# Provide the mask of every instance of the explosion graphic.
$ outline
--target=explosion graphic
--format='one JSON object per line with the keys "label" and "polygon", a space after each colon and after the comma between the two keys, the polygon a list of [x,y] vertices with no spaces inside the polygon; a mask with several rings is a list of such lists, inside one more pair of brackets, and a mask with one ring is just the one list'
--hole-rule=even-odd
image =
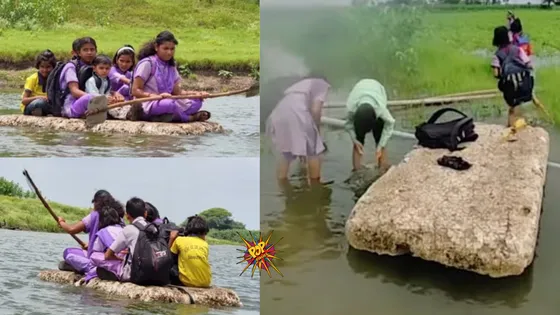
{"label": "explosion graphic", "polygon": [[283,275],[271,260],[276,259],[282,260],[278,256],[277,258],[275,246],[282,238],[281,238],[274,244],[269,244],[269,243],[273,233],[272,230],[264,242],[260,232],[258,241],[256,241],[251,233],[251,241],[245,240],[238,231],[238,233],[245,244],[246,250],[237,249],[245,254],[239,258],[243,260],[237,263],[239,264],[247,261],[247,265],[240,274],[240,277],[251,265],[252,267],[251,277],[253,277],[257,268],[259,268],[259,273],[265,269],[270,278],[271,276],[270,268],[274,269],[279,274],[283,277]]}

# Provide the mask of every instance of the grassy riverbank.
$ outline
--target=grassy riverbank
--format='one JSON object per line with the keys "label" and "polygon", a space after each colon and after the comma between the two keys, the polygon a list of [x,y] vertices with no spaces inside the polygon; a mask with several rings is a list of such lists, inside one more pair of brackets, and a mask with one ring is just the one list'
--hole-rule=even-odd
{"label": "grassy riverbank", "polygon": [[[51,216],[38,199],[23,198],[7,196],[0,196],[0,228],[19,230],[47,232],[63,233]],[[78,221],[88,214],[89,210],[82,208],[70,206],[54,202],[49,203],[57,215],[62,217],[69,223]],[[207,237],[208,243],[212,245],[242,245],[241,239],[235,242],[230,240]]]}
{"label": "grassy riverbank", "polygon": [[[321,9],[315,8],[311,11],[274,12],[263,8],[262,17],[266,22],[263,28],[263,37],[281,41],[283,49],[303,57],[308,68],[329,78],[334,88],[346,92],[359,78],[370,77],[378,79],[385,85],[391,99],[400,99],[496,88],[496,82],[491,73],[489,64],[495,48],[491,45],[494,27],[505,24],[505,16],[507,8],[487,10],[480,6],[478,10],[472,9],[380,8]],[[551,109],[556,121],[560,123],[560,91],[555,87],[556,78],[560,73],[560,45],[554,43],[560,32],[559,10],[516,9],[514,13],[522,19],[524,30],[530,35],[536,56],[536,93],[544,104]],[[291,23],[285,23],[285,19],[289,14]],[[348,35],[348,29],[354,30]],[[328,41],[321,39],[328,36]],[[504,102],[498,98],[496,102]]]}
{"label": "grassy riverbank", "polygon": [[[254,67],[258,67],[259,57],[260,19],[258,2],[238,0],[171,0],[167,1],[149,0],[124,0],[120,1],[100,0],[96,1],[78,0],[55,0],[49,5],[56,6],[57,10],[48,11],[43,19],[61,19],[61,23],[46,27],[38,23],[16,23],[10,26],[6,19],[0,19],[0,68],[10,68],[21,69],[28,68],[37,53],[45,49],[50,49],[60,58],[69,58],[73,39],[84,36],[90,36],[97,40],[98,52],[112,56],[116,50],[124,44],[130,44],[139,49],[143,43],[155,37],[160,31],[168,29],[174,33],[179,41],[176,53],[176,58],[180,64],[185,65],[192,71],[215,71],[224,70],[236,72],[249,73]],[[22,15],[26,14],[25,9],[20,6]]]}

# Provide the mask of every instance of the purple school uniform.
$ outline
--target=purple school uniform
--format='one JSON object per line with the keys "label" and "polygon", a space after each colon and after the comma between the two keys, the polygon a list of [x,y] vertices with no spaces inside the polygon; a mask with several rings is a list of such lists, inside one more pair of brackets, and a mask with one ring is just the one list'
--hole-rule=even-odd
{"label": "purple school uniform", "polygon": [[[171,66],[154,55],[140,60],[134,71],[134,78],[141,77],[144,82],[144,91],[151,94],[172,93],[174,87],[181,79],[176,67]],[[166,114],[173,114],[173,121],[188,122],[190,116],[198,112],[202,106],[202,99],[185,99],[181,100],[169,99],[164,99],[156,101],[144,102],[142,105],[145,118]]]}
{"label": "purple school uniform", "polygon": [[[63,255],[64,260],[77,271],[81,273],[85,273],[87,271],[91,268],[90,257],[94,251],[94,246],[88,246],[87,251],[80,248],[68,248],[64,250]],[[89,234],[88,245],[94,244],[97,237],[98,228],[99,224],[99,214],[97,211],[93,211],[81,220],[85,226],[85,232]]]}
{"label": "purple school uniform", "polygon": [[292,159],[297,156],[306,156],[311,157],[316,156],[324,152],[325,148],[322,138],[310,112],[310,104],[314,101],[320,101],[325,102],[330,85],[325,81],[321,79],[308,78],[298,82],[289,87],[284,93],[284,97],[279,102],[274,109],[267,120],[266,125],[266,134],[270,136],[275,147],[280,152],[288,159]]}
{"label": "purple school uniform", "polygon": [[[91,261],[88,270],[85,271],[85,280],[88,281],[96,277],[97,277],[97,267],[101,267],[112,272],[116,275],[120,275],[122,267],[122,262],[119,260],[105,260],[104,254],[114,241],[118,234],[122,232],[123,227],[119,225],[113,225],[104,228],[98,231],[96,239],[93,246],[93,252],[90,257]],[[125,256],[117,253],[118,256],[124,257]]]}
{"label": "purple school uniform", "polygon": [[111,83],[111,91],[120,93],[127,101],[132,99],[130,92],[130,86],[121,81],[122,76],[128,78],[126,79],[132,80],[132,71],[128,71],[124,72],[119,69],[117,65],[112,66],[108,76]]}
{"label": "purple school uniform", "polygon": [[[93,95],[87,94],[77,99],[74,98],[70,92],[66,97],[64,101],[62,113],[63,117],[73,118],[77,118],[82,117],[85,113],[90,100],[95,96]],[[69,61],[62,70],[59,83],[62,90],[66,89],[69,83],[74,82],[79,83],[77,76],[77,70],[74,64]],[[85,65],[80,61],[78,61],[80,65]]]}

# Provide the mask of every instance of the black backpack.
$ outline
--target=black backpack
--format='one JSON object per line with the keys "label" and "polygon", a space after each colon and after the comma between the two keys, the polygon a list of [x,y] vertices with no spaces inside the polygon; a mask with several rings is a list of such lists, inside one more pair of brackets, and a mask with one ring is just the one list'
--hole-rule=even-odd
{"label": "black backpack", "polygon": [[[478,137],[474,130],[475,126],[472,118],[453,108],[443,108],[432,114],[428,121],[416,126],[416,130],[415,135],[418,140],[418,144],[424,147],[435,149],[440,148],[446,148],[452,151],[460,150],[463,148],[458,148],[459,144],[464,142],[475,141]],[[435,123],[442,115],[448,111],[452,111],[461,115],[463,117],[457,119],[441,123]]]}
{"label": "black backpack", "polygon": [[163,286],[170,283],[170,273],[173,263],[173,259],[167,244],[164,239],[160,236],[158,226],[152,223],[148,223],[144,226],[141,222],[136,222],[132,224],[139,229],[139,234],[131,262],[131,269],[130,282],[140,285],[148,285]]}
{"label": "black backpack", "polygon": [[[60,78],[63,69],[67,64],[69,62],[58,61],[54,68],[49,74],[46,81],[46,89],[45,89],[50,107],[50,112],[56,117],[62,117],[62,110],[65,99],[70,92],[68,87],[64,90],[61,89],[60,84]],[[80,68],[77,60],[73,59],[73,60],[68,61],[73,63],[78,72]]]}
{"label": "black backpack", "polygon": [[[101,78],[96,75],[93,71],[93,67],[90,65],[85,65],[80,68],[77,73],[78,80],[79,84],[79,88],[83,91],[85,91],[85,87],[87,80],[91,78],[92,77],[94,77],[97,89],[101,89],[102,82]],[[105,94],[109,91],[110,88],[110,84],[107,84],[105,91],[100,91],[100,93]]]}
{"label": "black backpack", "polygon": [[179,227],[174,223],[169,221],[167,217],[166,216],[163,220],[162,218],[163,223],[159,224],[158,228],[159,228],[160,237],[162,237],[166,242],[168,244],[170,239],[170,235],[171,231],[175,230],[180,231],[180,227]]}

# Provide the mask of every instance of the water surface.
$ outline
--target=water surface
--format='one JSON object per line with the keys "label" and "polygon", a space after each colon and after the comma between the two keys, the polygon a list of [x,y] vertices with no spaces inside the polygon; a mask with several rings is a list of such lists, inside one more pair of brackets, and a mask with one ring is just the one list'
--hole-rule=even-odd
{"label": "water surface", "polygon": [[[446,314],[521,314],[556,315],[560,307],[560,301],[557,296],[560,279],[560,256],[555,243],[560,234],[557,229],[560,219],[560,198],[555,193],[560,187],[560,169],[548,167],[537,254],[533,265],[521,276],[502,279],[493,279],[414,258],[381,256],[351,249],[344,234],[345,222],[355,203],[354,193],[342,182],[351,174],[351,143],[347,134],[339,130],[328,130],[323,134],[329,149],[323,165],[323,179],[336,181],[331,185],[311,188],[306,184],[301,172],[295,166],[290,186],[279,186],[275,179],[275,160],[269,139],[262,139],[261,162],[261,231],[273,230],[276,237],[284,237],[278,245],[279,268],[285,276],[262,277],[261,298],[264,302],[261,311],[266,314]],[[388,153],[392,164],[397,164],[416,142],[395,137],[389,142]],[[560,161],[560,133],[551,129],[551,148],[549,160]],[[506,118],[498,111],[479,120],[503,124]],[[372,139],[369,135],[366,141],[367,162],[372,162],[374,158]],[[409,130],[414,124],[408,115],[408,119],[398,119],[400,130]],[[463,109],[472,116],[471,105],[462,105]],[[326,115],[337,116],[339,111],[327,110]],[[434,109],[424,111],[420,118],[426,118]],[[407,117],[402,112],[394,116]]]}
{"label": "water surface", "polygon": [[[224,134],[207,134],[199,136],[153,136],[122,134],[111,134],[56,132],[31,128],[16,127],[0,127],[0,156],[24,157],[43,156],[56,156],[69,157],[74,156],[153,157],[190,156],[257,156],[259,151],[259,97],[231,96],[206,100],[204,108],[212,113],[211,120],[222,124],[228,132]],[[17,113],[21,94],[0,94],[0,114]]]}
{"label": "water surface", "polygon": [[257,275],[252,279],[245,275],[239,277],[238,253],[235,246],[210,246],[210,261],[212,268],[214,285],[233,289],[240,297],[245,307],[240,308],[211,309],[207,307],[165,303],[145,303],[112,296],[93,290],[41,281],[37,276],[41,269],[56,269],[64,248],[76,246],[72,238],[65,234],[15,231],[0,229],[0,252],[3,256],[0,260],[0,314],[147,314],[228,314],[251,315],[259,314],[259,280]]}

